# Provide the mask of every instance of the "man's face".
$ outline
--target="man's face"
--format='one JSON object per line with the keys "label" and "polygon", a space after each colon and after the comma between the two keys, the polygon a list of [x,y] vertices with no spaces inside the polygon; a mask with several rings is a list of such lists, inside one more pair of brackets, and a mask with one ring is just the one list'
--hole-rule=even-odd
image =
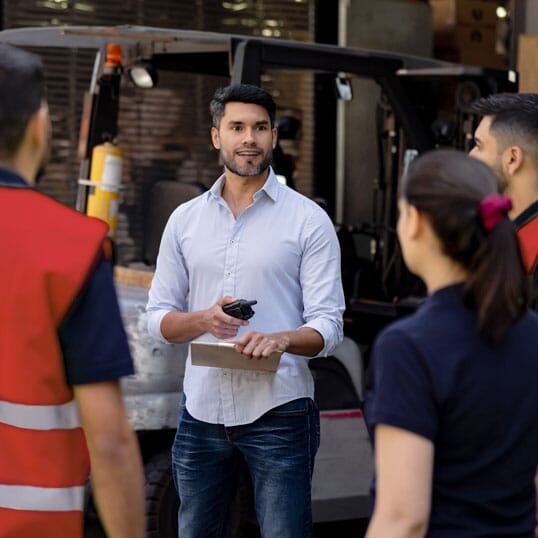
{"label": "man's face", "polygon": [[274,147],[276,143],[276,128],[271,129],[269,114],[262,106],[254,104],[237,102],[226,103],[224,114],[218,128],[213,127],[211,131],[213,144],[220,152],[220,157],[227,170],[239,176],[245,177],[258,176],[267,170],[270,164]]}
{"label": "man's face", "polygon": [[502,152],[497,140],[491,133],[490,128],[494,116],[485,116],[481,121],[475,132],[475,145],[469,153],[471,156],[480,160],[491,167],[497,176],[501,192],[504,192],[508,186],[508,179],[502,167]]}

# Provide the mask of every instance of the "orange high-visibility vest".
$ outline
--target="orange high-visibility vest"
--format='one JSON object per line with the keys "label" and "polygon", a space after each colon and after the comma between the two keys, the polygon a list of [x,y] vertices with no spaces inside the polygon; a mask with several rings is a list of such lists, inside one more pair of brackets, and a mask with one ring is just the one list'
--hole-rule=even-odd
{"label": "orange high-visibility vest", "polygon": [[537,215],[526,222],[520,227],[518,228],[517,233],[526,270],[528,274],[533,274],[536,269],[538,260],[538,215]]}
{"label": "orange high-visibility vest", "polygon": [[60,325],[100,259],[107,227],[104,222],[87,217],[30,188],[0,187],[0,367],[0,537],[5,538],[33,538],[82,537],[84,487],[89,475],[89,459],[85,440],[72,390],[66,383],[65,370],[58,335]]}

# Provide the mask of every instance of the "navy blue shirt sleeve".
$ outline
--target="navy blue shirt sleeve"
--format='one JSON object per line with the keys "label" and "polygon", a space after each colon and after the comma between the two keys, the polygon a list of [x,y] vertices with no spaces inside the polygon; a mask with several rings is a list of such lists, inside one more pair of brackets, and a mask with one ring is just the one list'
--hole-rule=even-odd
{"label": "navy blue shirt sleeve", "polygon": [[69,385],[77,385],[116,380],[121,377],[135,373],[133,363],[121,317],[113,280],[112,265],[109,261],[102,260],[74,304],[59,330],[59,336],[64,358],[67,381]]}
{"label": "navy blue shirt sleeve", "polygon": [[376,424],[385,424],[410,431],[433,441],[438,431],[438,412],[430,373],[424,358],[408,336],[401,330],[389,329],[381,334],[374,347],[372,357],[372,376],[370,389],[366,404],[366,417],[371,433]]}

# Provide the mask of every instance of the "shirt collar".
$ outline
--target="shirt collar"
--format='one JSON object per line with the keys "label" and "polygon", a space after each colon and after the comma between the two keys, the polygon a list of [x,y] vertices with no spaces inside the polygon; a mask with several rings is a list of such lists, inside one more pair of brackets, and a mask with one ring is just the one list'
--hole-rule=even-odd
{"label": "shirt collar", "polygon": [[21,176],[11,169],[4,167],[0,166],[0,185],[4,186],[13,187],[31,187]]}
{"label": "shirt collar", "polygon": [[[269,168],[269,174],[266,181],[259,191],[254,194],[254,200],[256,200],[264,193],[271,199],[276,202],[278,198],[279,183],[273,170],[270,166]],[[221,198],[222,189],[225,179],[225,174],[222,174],[215,182],[209,190],[210,195],[216,198]]]}
{"label": "shirt collar", "polygon": [[517,229],[521,228],[531,220],[538,215],[538,201],[535,201],[516,217],[513,221]]}

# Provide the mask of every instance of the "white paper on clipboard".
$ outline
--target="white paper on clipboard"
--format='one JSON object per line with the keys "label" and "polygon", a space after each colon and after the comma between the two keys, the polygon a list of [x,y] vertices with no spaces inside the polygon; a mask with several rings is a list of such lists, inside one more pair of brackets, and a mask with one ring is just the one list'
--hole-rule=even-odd
{"label": "white paper on clipboard", "polygon": [[225,342],[191,342],[191,363],[196,366],[227,368],[259,371],[276,372],[281,358],[282,352],[275,351],[267,359],[258,359],[254,358],[250,359],[238,352],[234,348],[234,344]]}

